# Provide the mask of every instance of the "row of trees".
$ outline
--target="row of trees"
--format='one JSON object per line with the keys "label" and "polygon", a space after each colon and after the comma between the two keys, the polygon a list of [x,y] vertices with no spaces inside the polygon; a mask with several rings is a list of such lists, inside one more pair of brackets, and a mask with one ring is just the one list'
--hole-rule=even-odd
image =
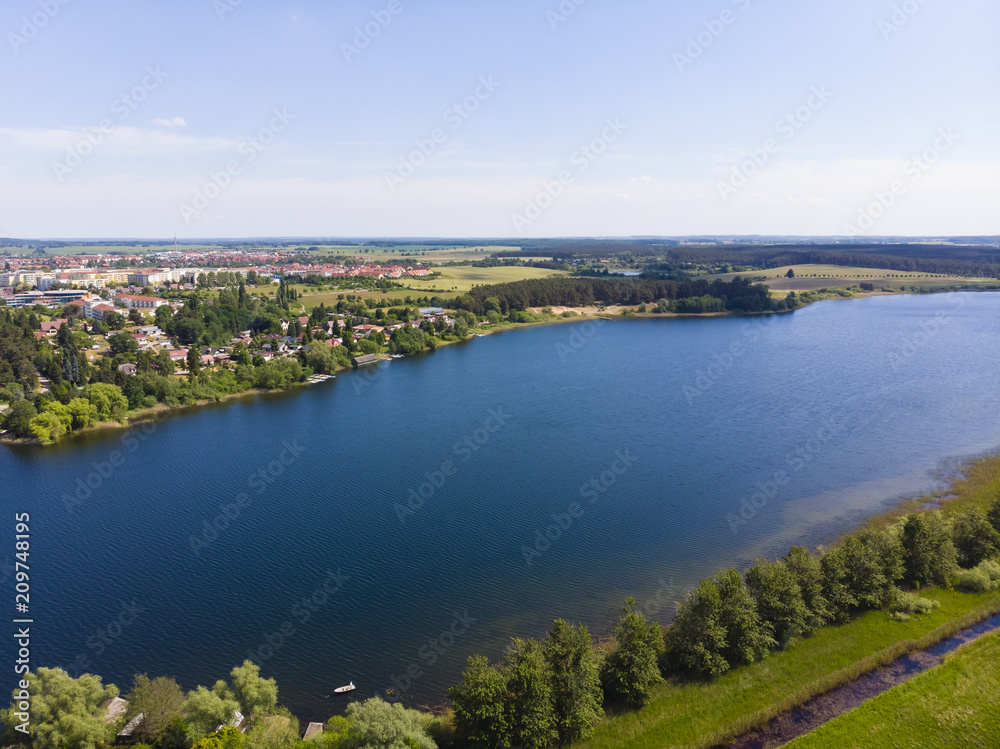
{"label": "row of trees", "polygon": [[767,287],[738,277],[729,282],[718,280],[711,282],[704,280],[677,281],[661,279],[602,277],[572,278],[554,277],[475,287],[467,294],[461,295],[448,305],[458,309],[466,309],[481,317],[493,309],[506,316],[512,310],[525,310],[531,307],[560,306],[579,307],[597,304],[631,305],[652,304],[661,299],[669,301],[693,299],[709,296],[722,302],[722,309],[736,311],[771,311],[772,304]]}

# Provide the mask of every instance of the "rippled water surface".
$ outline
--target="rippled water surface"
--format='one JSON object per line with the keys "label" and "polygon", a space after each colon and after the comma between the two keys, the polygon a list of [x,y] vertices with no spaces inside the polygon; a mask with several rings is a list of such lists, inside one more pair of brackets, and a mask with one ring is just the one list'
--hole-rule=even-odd
{"label": "rippled water surface", "polygon": [[827,302],[779,317],[630,321],[549,326],[491,336],[288,393],[177,414],[152,427],[90,436],[53,449],[0,450],[4,508],[32,514],[32,592],[35,663],[95,672],[124,687],[135,672],[176,676],[185,688],[212,683],[252,653],[279,682],[279,698],[304,719],[324,719],[344,703],[328,697],[334,687],[353,679],[362,698],[389,688],[415,704],[436,701],[473,651],[498,656],[511,634],[541,636],[555,617],[579,620],[602,632],[628,592],[651,614],[666,619],[685,588],[724,565],[744,565],[758,555],[781,555],[792,543],[821,544],[902,496],[935,487],[935,474],[948,459],[981,453],[1000,444],[998,356],[1000,294],[956,294]]}

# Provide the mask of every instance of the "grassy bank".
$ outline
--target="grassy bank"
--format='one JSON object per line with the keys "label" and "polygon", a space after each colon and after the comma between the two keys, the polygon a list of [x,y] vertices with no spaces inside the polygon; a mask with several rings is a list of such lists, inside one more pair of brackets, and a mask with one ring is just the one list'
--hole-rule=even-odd
{"label": "grassy bank", "polygon": [[884,693],[789,744],[790,749],[840,749],[875,746],[921,749],[979,747],[984,748],[1000,746],[1000,633],[985,636],[948,656],[944,664]]}
{"label": "grassy bank", "polygon": [[914,617],[906,622],[894,622],[883,612],[869,612],[849,624],[819,629],[812,638],[797,640],[789,649],[774,654],[763,661],[728,673],[713,681],[704,683],[673,680],[657,689],[651,702],[641,710],[606,719],[588,742],[577,745],[580,749],[660,749],[664,747],[707,747],[739,735],[817,696],[910,652],[923,649],[1000,610],[1000,591],[976,596],[947,590],[928,590],[921,594],[940,601],[941,607],[924,616]]}

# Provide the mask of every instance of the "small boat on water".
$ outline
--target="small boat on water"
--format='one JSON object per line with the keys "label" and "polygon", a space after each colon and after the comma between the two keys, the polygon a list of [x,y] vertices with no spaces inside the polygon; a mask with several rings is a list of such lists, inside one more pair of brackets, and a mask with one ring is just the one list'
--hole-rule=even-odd
{"label": "small boat on water", "polygon": [[334,693],[338,693],[339,694],[354,691],[356,688],[352,681],[348,685],[339,687],[334,689]]}

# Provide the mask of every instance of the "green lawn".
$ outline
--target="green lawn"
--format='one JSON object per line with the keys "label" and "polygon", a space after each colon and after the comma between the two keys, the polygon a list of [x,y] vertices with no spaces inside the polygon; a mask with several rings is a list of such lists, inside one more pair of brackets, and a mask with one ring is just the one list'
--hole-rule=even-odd
{"label": "green lawn", "polygon": [[641,710],[602,721],[592,739],[578,745],[579,749],[662,749],[666,747],[706,747],[739,734],[851,678],[942,638],[964,625],[963,619],[1000,609],[1000,591],[978,596],[945,590],[926,590],[921,594],[941,601],[941,608],[901,623],[891,621],[884,612],[871,612],[846,625],[821,629],[813,637],[796,641],[788,650],[773,654],[763,662],[735,670],[710,683],[668,683],[657,690],[651,703]]}
{"label": "green lawn", "polygon": [[924,749],[945,748],[964,749],[978,747],[985,749],[1000,746],[1000,634],[991,634],[949,655],[944,664],[890,690],[789,744],[790,749],[839,749],[881,747]]}

